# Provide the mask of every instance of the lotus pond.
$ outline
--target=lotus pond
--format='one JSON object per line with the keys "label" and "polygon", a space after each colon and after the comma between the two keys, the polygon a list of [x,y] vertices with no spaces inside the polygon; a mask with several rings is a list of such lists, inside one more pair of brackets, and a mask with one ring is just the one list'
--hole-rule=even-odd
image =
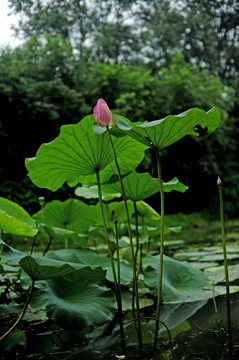
{"label": "lotus pond", "polygon": [[[167,234],[165,242],[165,252],[170,258],[188,262],[195,269],[201,269],[210,281],[210,287],[206,290],[194,292],[194,298],[189,301],[182,300],[163,304],[161,318],[167,325],[170,330],[172,341],[172,359],[229,359],[226,345],[227,339],[226,305],[225,298],[225,279],[224,275],[220,235],[220,226],[219,222],[203,223],[203,219],[197,222],[198,213],[192,217],[192,224],[184,226],[182,231],[177,234]],[[86,334],[80,330],[69,328],[63,314],[54,314],[52,307],[48,303],[48,314],[45,306],[47,302],[47,296],[41,300],[40,285],[37,286],[36,292],[24,317],[16,329],[3,341],[1,359],[42,359],[46,358],[59,359],[117,359],[116,355],[123,355],[117,322],[113,319],[94,329],[89,329]],[[26,294],[22,294],[22,287],[27,288],[26,273],[22,274],[19,281],[19,267],[13,267],[19,254],[14,252],[12,247],[4,247],[5,257],[12,265],[3,265],[6,271],[11,272],[11,285],[5,272],[1,278],[1,302],[7,305],[1,305],[1,329],[2,333],[15,321],[24,304]],[[231,283],[231,305],[234,355],[236,360],[239,354],[239,321],[238,317],[239,305],[239,246],[239,222],[228,222],[227,231],[228,245],[229,271]],[[141,358],[138,353],[137,336],[134,328],[134,324],[125,324],[126,349],[125,355],[130,359],[158,359],[157,355],[153,353],[152,344],[154,325],[154,320],[142,320],[144,353]],[[151,286],[148,283],[149,288],[141,287],[141,301],[142,313],[146,318],[155,316],[154,298],[150,290]],[[131,301],[127,293],[130,289],[127,285],[127,271],[125,268],[123,297],[124,321],[126,323],[132,318]],[[167,332],[162,324],[160,328],[159,348],[162,359],[170,359],[170,346]],[[31,239],[10,236],[8,240],[9,245],[31,252]],[[58,250],[64,241],[59,238],[52,245],[52,249],[47,258],[53,258],[62,252],[70,258],[72,253],[71,249],[65,250]],[[41,255],[48,241],[43,235],[36,242],[36,254]],[[151,242],[149,256],[153,256],[158,245],[157,237]],[[62,276],[53,286],[60,291],[64,285]],[[180,289],[180,284],[174,286],[177,290],[188,291],[185,280]],[[99,236],[98,251],[103,255],[104,247]],[[60,304],[60,295],[52,301],[54,307]],[[178,215],[169,218],[170,223],[174,219],[178,221],[182,218]],[[152,280],[150,275],[156,265],[151,263],[150,273],[146,275]],[[98,311],[98,294],[95,294],[97,305],[96,309],[88,308],[93,311]],[[112,287],[111,282],[107,281],[108,287]],[[126,248],[122,248],[124,258]],[[92,252],[96,249],[92,243]],[[87,309],[83,309],[84,313],[85,318]],[[71,307],[68,299],[69,312]],[[78,259],[75,253],[75,261]]]}
{"label": "lotus pond", "polygon": [[[176,178],[163,183],[160,161],[161,151],[187,135],[200,136],[210,135],[220,124],[220,113],[215,107],[207,112],[196,107],[178,115],[170,115],[163,119],[142,123],[133,123],[122,116],[112,114],[104,100],[100,99],[94,109],[94,115],[87,116],[77,124],[62,126],[59,136],[49,144],[42,144],[35,157],[26,159],[26,167],[30,178],[37,187],[56,191],[66,184],[75,189],[75,197],[64,201],[55,200],[47,202],[43,197],[39,198],[38,212],[32,215],[20,206],[7,199],[0,198],[1,260],[1,335],[2,359],[118,359],[231,359],[238,356],[238,323],[237,319],[239,292],[238,280],[239,276],[238,223],[227,224],[227,249],[226,244],[221,179],[217,181],[220,201],[220,222],[206,223],[199,216],[164,216],[164,205],[166,194],[173,191],[184,193],[188,187]],[[146,151],[151,151],[155,159],[156,179],[150,174],[136,171],[144,158]],[[153,195],[158,196],[160,209],[156,211],[145,200]]]}

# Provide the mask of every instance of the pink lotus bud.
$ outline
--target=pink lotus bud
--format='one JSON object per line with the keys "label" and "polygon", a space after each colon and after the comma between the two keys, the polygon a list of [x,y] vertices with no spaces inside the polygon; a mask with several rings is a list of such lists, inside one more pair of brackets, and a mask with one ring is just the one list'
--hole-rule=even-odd
{"label": "pink lotus bud", "polygon": [[112,113],[109,108],[106,102],[105,102],[102,98],[97,101],[97,105],[95,106],[93,111],[96,122],[102,127],[111,126],[113,126],[116,120],[115,117],[113,121],[112,120]]}

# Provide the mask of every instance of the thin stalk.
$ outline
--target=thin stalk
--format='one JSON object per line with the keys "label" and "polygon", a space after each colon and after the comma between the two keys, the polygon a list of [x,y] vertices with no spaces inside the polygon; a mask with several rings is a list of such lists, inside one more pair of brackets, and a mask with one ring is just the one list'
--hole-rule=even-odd
{"label": "thin stalk", "polygon": [[138,222],[138,215],[136,203],[134,200],[133,204],[134,204],[135,220],[135,229],[136,239],[136,243],[135,260],[135,264],[137,264],[137,258],[139,247],[139,239]]}
{"label": "thin stalk", "polygon": [[118,286],[115,268],[114,264],[113,255],[109,238],[104,211],[103,205],[102,194],[100,178],[99,171],[96,171],[98,190],[99,201],[101,213],[103,224],[108,250],[109,255],[110,259],[113,277],[114,283],[117,302],[118,311],[119,321],[121,336],[122,345],[123,349],[125,347],[124,338],[123,318],[122,307],[122,302],[121,293]]}
{"label": "thin stalk", "polygon": [[48,251],[49,249],[53,238],[48,235],[48,242],[45,250],[44,251],[42,256],[44,257]]}
{"label": "thin stalk", "polygon": [[231,320],[230,301],[230,297],[229,276],[228,270],[227,255],[226,243],[225,226],[224,217],[223,202],[222,183],[220,178],[218,178],[217,183],[219,191],[220,211],[221,226],[222,242],[223,248],[224,262],[224,266],[226,285],[226,296],[227,316],[228,336],[228,341],[229,359],[232,359],[232,347],[233,349],[232,340],[232,335]]}
{"label": "thin stalk", "polygon": [[118,226],[118,221],[116,217],[115,217],[114,221],[115,227],[116,245],[117,259],[117,276],[118,288],[120,295],[120,296],[122,300],[121,293],[121,283],[120,268],[120,264],[119,247],[119,241]]}
{"label": "thin stalk", "polygon": [[32,246],[31,245],[30,255],[32,255],[36,240],[37,234],[36,234],[33,239]]}
{"label": "thin stalk", "polygon": [[161,168],[159,155],[157,149],[155,149],[156,158],[157,162],[157,172],[158,176],[160,193],[161,203],[161,220],[160,241],[160,268],[159,273],[158,292],[157,296],[156,315],[156,322],[154,340],[154,347],[156,348],[158,340],[158,336],[159,324],[161,305],[160,307],[162,292],[162,286],[163,268],[163,264],[164,242],[164,200],[163,183],[161,173]]}
{"label": "thin stalk", "polygon": [[21,320],[25,314],[28,306],[31,299],[31,298],[33,291],[35,282],[36,281],[32,280],[32,283],[29,289],[28,296],[22,311],[20,315],[16,321],[12,326],[0,339],[0,341],[2,340],[11,333]]}
{"label": "thin stalk", "polygon": [[133,269],[133,281],[135,292],[136,301],[137,319],[138,326],[136,327],[137,329],[138,334],[139,348],[142,349],[142,334],[141,329],[140,314],[139,297],[138,290],[137,275],[136,268],[134,251],[133,240],[130,224],[130,220],[127,202],[121,174],[116,154],[110,132],[109,133],[108,128],[107,126],[107,131],[109,139],[112,149],[115,162],[117,170],[123,198],[126,213],[128,232],[130,243],[132,261]]}
{"label": "thin stalk", "polygon": [[[137,265],[137,257],[139,245],[139,241],[138,224],[138,215],[137,210],[136,203],[134,200],[133,205],[134,203],[135,220],[135,224],[136,242],[136,249],[134,258],[135,266]],[[132,310],[133,316],[135,319],[135,288],[134,281],[133,279],[133,284],[132,301]],[[139,273],[138,271],[136,275],[137,280],[138,282],[138,277]]]}
{"label": "thin stalk", "polygon": [[[164,322],[153,317],[144,316],[139,318],[147,320],[153,320],[164,326],[168,334],[169,339],[170,351],[171,352],[170,355],[170,360],[172,359],[172,353],[173,349],[172,338],[170,331],[168,327]],[[132,319],[126,322],[124,322],[124,325],[126,325],[131,323],[135,321],[135,319]]]}

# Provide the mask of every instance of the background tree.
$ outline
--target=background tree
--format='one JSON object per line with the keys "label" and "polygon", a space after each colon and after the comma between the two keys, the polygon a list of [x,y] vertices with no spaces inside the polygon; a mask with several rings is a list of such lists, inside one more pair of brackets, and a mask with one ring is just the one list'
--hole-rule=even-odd
{"label": "background tree", "polygon": [[[48,142],[58,135],[60,126],[64,123],[77,122],[85,115],[90,113],[98,98],[103,97],[114,112],[123,114],[133,120],[152,120],[161,118],[171,113],[176,114],[195,106],[208,110],[214,105],[220,108],[223,119],[223,126],[216,131],[214,136],[200,139],[188,137],[182,144],[177,144],[162,154],[165,173],[170,177],[177,175],[181,180],[191,184],[192,193],[184,194],[184,210],[191,211],[190,204],[193,197],[199,208],[205,204],[212,205],[218,188],[214,185],[214,178],[220,174],[224,182],[228,203],[231,211],[239,210],[235,199],[239,199],[237,190],[238,174],[238,162],[235,154],[238,153],[238,27],[238,2],[234,0],[207,1],[203,0],[184,0],[180,2],[169,0],[155,1],[107,0],[103,1],[95,0],[82,1],[72,0],[9,0],[12,11],[21,15],[21,19],[16,29],[27,41],[24,45],[13,50],[5,48],[0,51],[0,74],[2,81],[0,87],[0,98],[3,105],[0,114],[1,120],[0,125],[1,151],[8,149],[8,155],[3,162],[1,171],[2,181],[17,181],[17,175],[24,179],[26,175],[23,158],[34,155],[40,144],[44,141]],[[152,159],[148,156],[143,166],[150,171],[150,163]],[[16,171],[10,169],[7,175],[6,168],[9,162],[13,164]],[[170,211],[181,210],[169,201]],[[38,135],[31,138],[26,130]],[[202,184],[206,191],[201,192]],[[200,172],[201,185],[198,182]],[[177,173],[170,173],[172,168]],[[193,150],[188,152],[189,145]]]}

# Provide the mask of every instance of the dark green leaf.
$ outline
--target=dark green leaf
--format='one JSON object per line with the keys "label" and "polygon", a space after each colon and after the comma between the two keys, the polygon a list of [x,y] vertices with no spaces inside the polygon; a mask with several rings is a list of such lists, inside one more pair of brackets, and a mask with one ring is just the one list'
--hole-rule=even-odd
{"label": "dark green leaf", "polygon": [[[211,286],[205,275],[199,270],[194,268],[186,262],[179,262],[164,255],[163,281],[162,296],[164,303],[173,303],[200,300],[204,299],[206,293],[206,298],[208,298],[208,293],[212,296]],[[143,262],[144,269],[146,268],[144,273],[145,277],[145,283],[150,289],[153,295],[157,297],[158,285],[158,281],[160,262],[160,255],[155,256],[147,255]]]}
{"label": "dark green leaf", "polygon": [[46,307],[48,316],[52,319],[60,326],[64,328],[78,330],[84,330],[89,331],[91,326],[99,325],[110,320],[110,315],[112,310],[115,310],[115,303],[108,290],[98,285],[81,278],[80,274],[75,282],[70,282],[61,277],[46,281],[46,286],[45,291],[37,290],[34,295],[31,304],[34,307],[38,308],[42,306]]}

